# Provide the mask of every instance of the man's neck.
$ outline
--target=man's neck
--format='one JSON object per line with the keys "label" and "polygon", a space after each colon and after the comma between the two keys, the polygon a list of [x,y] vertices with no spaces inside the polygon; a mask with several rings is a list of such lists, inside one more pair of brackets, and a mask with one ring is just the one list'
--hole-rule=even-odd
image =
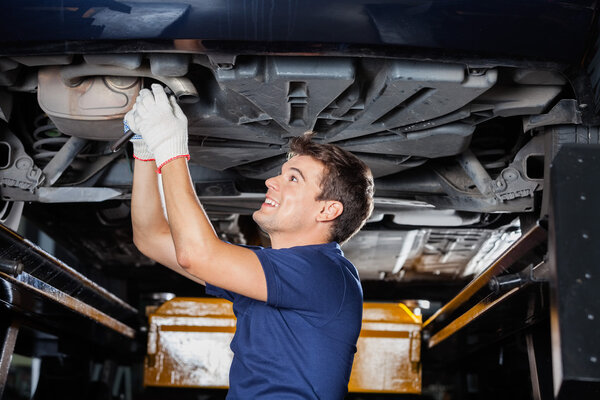
{"label": "man's neck", "polygon": [[329,238],[319,235],[290,235],[274,234],[270,235],[271,241],[271,247],[274,249],[289,248],[291,247],[302,246],[324,244],[330,242]]}

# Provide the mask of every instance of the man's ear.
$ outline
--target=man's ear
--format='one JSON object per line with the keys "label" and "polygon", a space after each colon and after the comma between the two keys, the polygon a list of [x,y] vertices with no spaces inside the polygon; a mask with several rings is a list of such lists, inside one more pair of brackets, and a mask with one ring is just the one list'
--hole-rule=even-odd
{"label": "man's ear", "polygon": [[320,212],[317,216],[317,221],[321,222],[325,222],[332,221],[340,215],[342,214],[343,210],[343,205],[340,201],[328,200],[323,202],[323,206]]}

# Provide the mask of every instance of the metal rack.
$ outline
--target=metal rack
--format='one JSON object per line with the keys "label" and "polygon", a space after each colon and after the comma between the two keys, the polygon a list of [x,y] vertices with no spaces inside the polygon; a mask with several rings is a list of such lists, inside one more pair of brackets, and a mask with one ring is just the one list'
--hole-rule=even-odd
{"label": "metal rack", "polygon": [[0,224],[0,398],[6,381],[10,363],[19,331],[24,328],[47,333],[69,340],[88,342],[101,346],[116,346],[126,347],[136,335],[136,331],[129,324],[133,317],[137,315],[137,310],[81,274],[8,228]]}

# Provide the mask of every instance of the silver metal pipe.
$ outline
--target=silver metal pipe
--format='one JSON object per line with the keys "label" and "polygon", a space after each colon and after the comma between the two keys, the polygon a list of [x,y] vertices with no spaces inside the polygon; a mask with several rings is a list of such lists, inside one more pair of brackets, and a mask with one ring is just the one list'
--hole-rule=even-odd
{"label": "silver metal pipe", "polygon": [[171,89],[180,103],[195,103],[200,99],[197,90],[190,80],[184,77],[175,77],[159,76],[153,75],[149,67],[141,67],[134,69],[128,69],[123,67],[102,65],[84,64],[80,65],[72,65],[61,68],[61,76],[66,85],[71,86],[75,86],[79,85],[84,77],[95,76],[114,76],[145,77],[152,78],[161,82]]}
{"label": "silver metal pipe", "polygon": [[481,193],[482,194],[487,197],[494,197],[494,194],[492,190],[492,180],[490,176],[471,150],[467,149],[456,158],[463,169],[471,179]]}
{"label": "silver metal pipe", "polygon": [[83,148],[88,142],[89,140],[73,136],[64,144],[42,171],[45,177],[44,186],[52,186],[59,178]]}

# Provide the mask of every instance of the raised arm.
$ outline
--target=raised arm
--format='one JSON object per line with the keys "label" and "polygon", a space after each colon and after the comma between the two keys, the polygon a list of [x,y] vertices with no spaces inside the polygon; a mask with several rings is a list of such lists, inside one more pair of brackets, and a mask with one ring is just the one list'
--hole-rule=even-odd
{"label": "raised arm", "polygon": [[199,283],[204,284],[202,280],[188,272],[177,263],[176,253],[169,226],[163,212],[158,185],[155,162],[152,155],[142,142],[142,138],[137,138],[138,142],[134,142],[134,155],[135,159],[131,205],[131,212],[134,244],[143,254],[178,273]]}
{"label": "raised arm", "polygon": [[162,171],[166,206],[178,263],[192,274],[216,286],[262,301],[267,301],[266,279],[261,265],[255,253],[249,249],[223,242],[217,236],[193,189],[186,159],[176,159],[163,166]]}
{"label": "raised arm", "polygon": [[[172,252],[168,254],[163,246],[156,256],[168,256],[172,266],[174,257],[175,263],[197,278],[214,285],[256,299],[266,301],[267,297],[266,281],[262,267],[255,253],[248,249],[221,241],[217,236],[195,193],[187,164],[188,153],[187,144],[187,119],[173,98],[169,99],[160,85],[152,85],[152,92],[145,89],[140,92],[133,117],[136,125],[149,148],[156,158],[156,164],[162,173],[163,187],[168,218],[167,228],[161,223],[143,221],[134,231],[138,231],[142,238],[147,238],[145,230],[148,226],[142,224],[150,223],[153,232],[159,232],[158,237],[164,238],[165,232],[169,232],[173,246]],[[159,197],[157,188],[155,193],[139,191],[135,204],[138,211],[145,210],[144,202],[147,196]],[[156,215],[158,206],[162,218],[159,199],[144,215]],[[141,240],[140,248],[159,244],[153,239]],[[137,185],[134,174],[134,192]],[[146,178],[145,172],[141,179]],[[150,253],[154,250],[146,249]]]}
{"label": "raised arm", "polygon": [[135,163],[131,204],[131,212],[134,244],[142,253],[160,263],[171,268],[178,267],[176,260],[174,245],[171,238],[170,228],[163,214],[159,193],[157,177],[153,162],[140,161],[136,159]]}

